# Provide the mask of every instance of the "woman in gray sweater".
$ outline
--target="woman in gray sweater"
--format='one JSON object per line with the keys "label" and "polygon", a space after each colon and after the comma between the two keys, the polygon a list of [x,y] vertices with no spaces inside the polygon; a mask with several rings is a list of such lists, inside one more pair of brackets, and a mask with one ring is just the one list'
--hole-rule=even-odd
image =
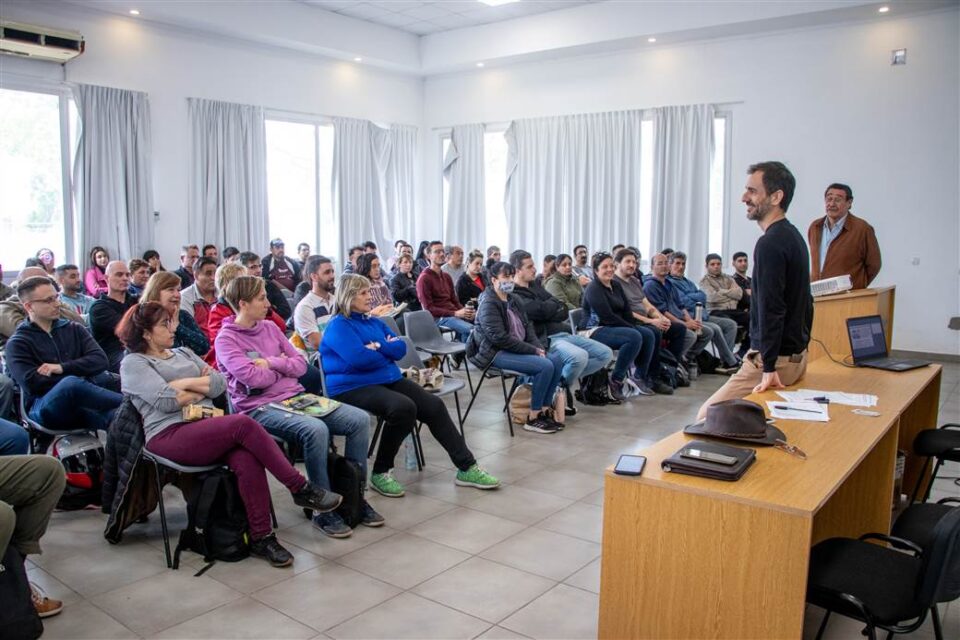
{"label": "woman in gray sweater", "polygon": [[183,419],[182,408],[191,404],[213,408],[212,399],[226,392],[226,383],[222,375],[204,363],[197,355],[187,348],[172,349],[174,335],[169,314],[158,302],[148,302],[130,307],[117,327],[117,334],[128,351],[121,364],[121,384],[123,393],[129,396],[142,417],[147,449],[159,456],[184,465],[204,465],[222,461],[236,474],[239,492],[247,513],[251,540],[251,553],[279,567],[292,565],[293,557],[278,541],[272,530],[270,510],[270,493],[265,470],[269,471],[291,491],[296,505],[322,512],[334,510],[342,500],[341,496],[312,485],[286,459],[274,441],[258,423],[245,414],[229,415],[188,422]]}

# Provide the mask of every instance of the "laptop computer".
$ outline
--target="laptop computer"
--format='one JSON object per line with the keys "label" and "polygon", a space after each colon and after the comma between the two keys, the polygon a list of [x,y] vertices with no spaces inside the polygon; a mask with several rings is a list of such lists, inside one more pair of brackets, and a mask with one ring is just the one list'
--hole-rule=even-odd
{"label": "laptop computer", "polygon": [[854,365],[860,367],[868,367],[894,371],[905,371],[927,366],[931,362],[919,360],[892,358],[888,356],[885,334],[880,315],[850,318],[846,322]]}

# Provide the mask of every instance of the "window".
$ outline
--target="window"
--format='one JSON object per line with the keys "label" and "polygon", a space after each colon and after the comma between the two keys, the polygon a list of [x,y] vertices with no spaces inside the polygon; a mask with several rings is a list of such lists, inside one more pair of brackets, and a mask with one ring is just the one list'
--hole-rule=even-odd
{"label": "window", "polygon": [[[486,221],[486,241],[488,246],[495,245],[504,250],[510,247],[508,226],[505,213],[504,200],[507,174],[508,145],[503,131],[489,132],[484,133],[485,193]],[[487,247],[480,247],[484,252]]]}
{"label": "window", "polygon": [[76,261],[74,229],[70,189],[71,151],[74,145],[70,132],[76,130],[76,113],[73,103],[64,92],[42,92],[0,89],[0,253],[8,272],[20,271],[27,259],[34,256],[39,249],[48,248],[53,251],[57,265]]}
{"label": "window", "polygon": [[727,116],[722,116],[714,118],[714,152],[711,164],[708,225],[708,252],[722,255],[725,212],[726,172],[727,126]]}
{"label": "window", "polygon": [[641,120],[640,203],[639,237],[637,247],[641,252],[640,270],[648,271],[649,260],[653,250],[651,243],[652,214],[653,202],[654,144],[654,127],[652,118]]}
{"label": "window", "polygon": [[332,179],[334,132],[332,125],[312,122],[302,122],[274,119],[267,119],[265,123],[267,148],[267,180],[269,223],[270,238],[280,237],[286,242],[288,255],[294,255],[297,243],[306,242],[310,244],[312,253],[319,253],[335,259],[339,258],[339,234],[333,210]]}

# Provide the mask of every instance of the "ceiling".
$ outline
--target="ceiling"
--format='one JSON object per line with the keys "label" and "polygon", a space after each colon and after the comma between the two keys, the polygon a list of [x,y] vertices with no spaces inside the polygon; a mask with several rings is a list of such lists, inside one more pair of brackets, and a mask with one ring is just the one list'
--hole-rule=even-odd
{"label": "ceiling", "polygon": [[599,0],[524,0],[498,6],[490,6],[477,0],[299,0],[304,3],[324,10],[398,29],[412,34],[425,35],[460,28],[481,25],[593,3]]}

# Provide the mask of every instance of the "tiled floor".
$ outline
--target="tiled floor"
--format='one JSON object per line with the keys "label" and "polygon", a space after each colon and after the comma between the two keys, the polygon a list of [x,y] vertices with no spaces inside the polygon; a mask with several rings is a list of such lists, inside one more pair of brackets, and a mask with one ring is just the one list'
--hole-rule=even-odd
{"label": "tiled floor", "polygon": [[[598,603],[602,506],[602,470],[622,452],[639,449],[691,421],[700,403],[724,380],[708,375],[674,396],[632,399],[625,407],[584,408],[563,433],[547,436],[520,431],[511,439],[498,406],[498,385],[488,383],[467,423],[467,441],[482,464],[505,482],[500,491],[486,492],[455,486],[448,457],[425,432],[427,467],[423,472],[397,470],[408,491],[403,499],[369,498],[387,519],[387,526],[379,529],[358,528],[350,539],[333,541],[312,528],[279,485],[274,485],[281,539],[297,557],[292,569],[275,569],[258,560],[217,564],[200,578],[192,575],[203,564],[195,554],[185,554],[186,566],[175,572],[165,569],[158,517],[129,529],[122,544],[112,547],[102,537],[105,518],[97,510],[55,514],[44,543],[45,553],[31,560],[29,577],[67,605],[61,615],[47,620],[45,638],[595,638]],[[960,364],[944,365],[940,421],[960,421]],[[859,639],[862,625],[834,616],[825,637]],[[174,535],[185,523],[183,504],[174,490],[167,490],[167,506]],[[960,637],[960,604],[954,603],[944,610],[945,637]],[[960,494],[952,480],[941,480],[933,497]],[[805,637],[813,637],[822,614],[809,609]],[[930,622],[913,637],[933,637]],[[941,475],[960,476],[960,466],[948,466]]]}

